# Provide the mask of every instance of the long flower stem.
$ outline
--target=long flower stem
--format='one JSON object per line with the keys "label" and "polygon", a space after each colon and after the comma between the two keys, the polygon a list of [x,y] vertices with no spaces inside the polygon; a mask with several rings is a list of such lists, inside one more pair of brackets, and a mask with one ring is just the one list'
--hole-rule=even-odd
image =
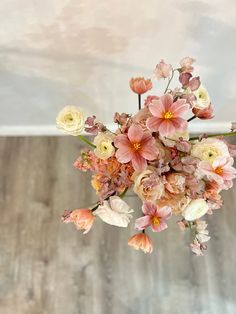
{"label": "long flower stem", "polygon": [[138,94],[138,105],[140,111],[141,109],[141,94]]}
{"label": "long flower stem", "polygon": [[[236,135],[236,131],[234,132],[221,133],[215,134],[211,134],[207,135],[207,137],[211,137],[226,136],[231,136]],[[196,140],[200,138],[198,137],[193,137],[188,140],[192,141],[190,140]]]}
{"label": "long flower stem", "polygon": [[81,140],[87,144],[94,148],[96,148],[96,146],[91,142],[84,137],[85,136],[80,135],[78,136],[80,139]]}
{"label": "long flower stem", "polygon": [[193,116],[186,121],[189,122],[195,119],[196,118],[197,118],[195,115]]}
{"label": "long flower stem", "polygon": [[175,70],[172,69],[172,73],[170,79],[169,77],[168,83],[164,92],[165,95],[167,91],[172,80],[173,79]]}

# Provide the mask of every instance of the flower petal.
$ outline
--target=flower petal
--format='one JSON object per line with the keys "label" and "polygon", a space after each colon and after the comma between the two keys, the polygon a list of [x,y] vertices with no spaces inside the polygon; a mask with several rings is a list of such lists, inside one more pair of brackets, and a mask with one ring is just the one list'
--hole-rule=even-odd
{"label": "flower petal", "polygon": [[137,143],[141,142],[143,135],[143,130],[141,126],[136,124],[135,124],[131,125],[131,126],[128,131],[128,136],[129,140],[133,143]]}
{"label": "flower petal", "polygon": [[160,224],[154,225],[155,224],[151,224],[152,231],[155,232],[160,232],[168,228],[167,224],[165,223],[167,222],[161,221]]}
{"label": "flower petal", "polygon": [[119,148],[116,153],[116,157],[120,163],[126,163],[130,161],[131,161],[133,152],[129,149],[129,147],[126,148],[124,147],[120,148]]}
{"label": "flower petal", "polygon": [[143,230],[147,228],[147,227],[151,225],[151,221],[149,216],[147,215],[142,217],[141,217],[137,219],[136,218],[135,225],[135,229],[139,230]]}
{"label": "flower petal", "polygon": [[135,170],[139,172],[143,171],[147,166],[147,162],[146,159],[143,158],[140,154],[136,153],[132,158],[132,165],[134,169]]}
{"label": "flower petal", "polygon": [[162,96],[161,95],[160,99],[164,107],[165,111],[165,112],[170,111],[170,109],[173,103],[173,96],[170,94],[166,94]]}
{"label": "flower petal", "polygon": [[143,213],[146,215],[154,216],[156,214],[157,206],[151,202],[144,202],[142,208]]}
{"label": "flower petal", "polygon": [[173,113],[174,117],[179,117],[184,114],[184,113],[188,111],[189,107],[189,104],[187,104],[185,99],[180,99],[173,103],[170,109],[171,112]]}
{"label": "flower petal", "polygon": [[171,207],[167,206],[165,206],[157,210],[157,212],[158,216],[165,219],[169,219],[170,218],[172,214],[172,210]]}
{"label": "flower petal", "polygon": [[160,126],[163,121],[164,120],[156,117],[151,117],[147,119],[146,124],[147,128],[151,131],[153,132],[157,132],[158,131]]}
{"label": "flower petal", "polygon": [[117,135],[114,140],[114,145],[118,148],[124,146],[125,146],[125,147],[130,145],[130,142],[126,135],[122,134],[118,135]]}
{"label": "flower petal", "polygon": [[164,111],[165,113],[165,108],[161,100],[154,100],[150,103],[149,108],[149,110],[153,116],[160,118],[164,117],[163,116]]}
{"label": "flower petal", "polygon": [[166,136],[174,133],[175,132],[175,128],[172,122],[173,121],[164,120],[159,127],[159,132],[161,136]]}

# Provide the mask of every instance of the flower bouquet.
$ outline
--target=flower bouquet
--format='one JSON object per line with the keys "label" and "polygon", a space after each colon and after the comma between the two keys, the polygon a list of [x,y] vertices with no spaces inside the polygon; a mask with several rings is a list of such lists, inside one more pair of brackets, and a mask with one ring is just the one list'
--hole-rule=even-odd
{"label": "flower bouquet", "polygon": [[[194,59],[187,57],[180,61],[180,65],[175,68],[161,60],[157,65],[154,71],[155,77],[158,81],[162,79],[167,80],[167,85],[163,94],[147,96],[143,102],[140,96],[152,89],[152,80],[140,77],[130,79],[130,89],[138,95],[138,112],[133,115],[125,113],[115,113],[114,122],[117,126],[115,131],[111,131],[103,124],[97,121],[95,116],[85,117],[82,109],[72,106],[66,106],[57,116],[57,126],[65,132],[78,137],[87,144],[88,148],[82,150],[81,154],[74,164],[75,169],[92,172],[92,178],[91,183],[98,197],[97,203],[86,208],[65,211],[61,220],[66,223],[74,223],[77,228],[87,233],[91,228],[96,218],[104,221],[105,223],[119,227],[127,227],[131,220],[133,209],[122,199],[130,188],[136,193],[142,202],[142,207],[134,210],[140,211],[140,218],[136,219],[134,226],[137,231],[128,241],[129,246],[150,254],[153,250],[151,239],[147,233],[148,229],[155,233],[163,232],[168,227],[167,220],[174,216],[178,217],[177,224],[181,230],[191,229],[193,236],[191,250],[198,255],[202,255],[206,247],[206,243],[210,238],[206,222],[201,219],[206,214],[210,215],[222,206],[222,200],[219,192],[231,188],[236,174],[236,170],[233,166],[233,158],[236,154],[236,147],[225,141],[225,136],[236,134],[233,123],[231,132],[223,134],[204,134],[198,137],[189,137],[188,124],[192,119],[213,119],[213,111],[209,95],[205,87],[201,84],[199,76],[194,76]],[[180,86],[174,89],[170,87],[174,75],[178,75]],[[94,139],[92,143],[80,133],[85,132],[94,135]]]}

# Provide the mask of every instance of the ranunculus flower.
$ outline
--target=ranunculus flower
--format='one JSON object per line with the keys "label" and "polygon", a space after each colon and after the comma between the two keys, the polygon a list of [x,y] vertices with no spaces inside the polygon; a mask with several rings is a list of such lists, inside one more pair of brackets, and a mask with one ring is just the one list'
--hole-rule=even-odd
{"label": "ranunculus flower", "polygon": [[155,100],[149,105],[149,109],[153,116],[147,119],[147,126],[150,131],[155,132],[159,132],[161,136],[165,136],[170,135],[177,131],[184,131],[187,127],[187,121],[181,117],[189,108],[189,106],[184,99],[179,99],[173,103],[173,96],[169,94],[164,94],[166,95],[161,96],[159,100]]}
{"label": "ranunculus flower", "polygon": [[133,212],[133,211],[126,202],[123,201],[120,197],[116,196],[111,196],[108,203],[108,201],[104,201],[102,205],[101,205],[94,211],[94,215],[99,217],[101,219],[108,224],[120,227],[127,227],[132,217],[131,213]]}
{"label": "ranunculus flower", "polygon": [[200,218],[206,214],[209,208],[206,201],[203,199],[195,199],[197,200],[192,200],[184,209],[182,213],[183,217],[188,221],[193,221]]}
{"label": "ranunculus flower", "polygon": [[210,97],[206,88],[202,85],[197,89],[193,93],[196,98],[196,100],[192,102],[194,108],[201,109],[201,110],[205,109],[209,107],[211,103]]}
{"label": "ranunculus flower", "polygon": [[158,80],[160,80],[162,78],[168,78],[170,75],[172,71],[172,67],[171,64],[167,64],[163,61],[165,60],[161,60],[156,66],[155,71],[154,69],[154,73]]}
{"label": "ranunculus flower", "polygon": [[152,253],[153,249],[152,243],[149,237],[144,233],[139,233],[141,234],[136,234],[129,239],[128,244],[128,245],[133,247],[133,248],[137,250],[141,250],[145,253]]}
{"label": "ranunculus flower", "polygon": [[171,193],[176,194],[183,193],[185,189],[185,177],[183,174],[179,173],[167,173],[166,178],[165,188]]}
{"label": "ranunculus flower", "polygon": [[160,177],[151,170],[147,169],[137,175],[134,180],[134,192],[139,196],[142,201],[153,201],[153,202],[162,197],[164,193],[164,185]]}
{"label": "ranunculus flower", "polygon": [[72,222],[74,223],[78,230],[85,230],[84,233],[85,234],[89,232],[93,224],[95,218],[91,210],[86,208],[80,208],[82,209],[77,209],[73,211],[65,212],[67,213],[62,216],[62,221],[67,223]]}
{"label": "ranunculus flower", "polygon": [[140,94],[141,94],[145,93],[152,88],[152,83],[150,79],[144,79],[144,77],[137,77],[135,78],[131,78],[130,83],[129,82],[131,90],[135,93]]}
{"label": "ranunculus flower", "polygon": [[158,206],[150,202],[144,202],[142,209],[144,216],[137,219],[136,220],[135,224],[135,228],[139,230],[143,230],[150,226],[151,226],[153,232],[160,232],[164,230],[168,227],[166,223],[166,220],[170,218],[172,214],[172,212],[171,208],[167,206],[159,208]]}
{"label": "ranunculus flower", "polygon": [[190,57],[186,57],[184,58],[180,61],[181,69],[180,71],[183,73],[184,72],[192,73],[194,69],[194,67],[192,65],[195,61],[196,60]]}
{"label": "ranunculus flower", "polygon": [[141,126],[133,124],[129,129],[127,135],[123,134],[118,135],[113,142],[118,149],[116,153],[116,157],[120,163],[127,163],[131,161],[133,168],[137,171],[141,171],[145,169],[147,165],[147,160],[152,160],[156,159],[158,154],[157,149],[155,145],[155,140],[149,132],[144,132]]}
{"label": "ranunculus flower", "polygon": [[216,182],[220,185],[220,187],[225,189],[229,188],[231,185],[231,183],[228,187],[228,183],[232,181],[236,176],[236,169],[232,166],[234,162],[234,159],[230,157],[217,157],[213,162],[212,164],[206,161],[201,161],[198,166],[198,173],[201,175],[206,175],[209,180],[212,181],[212,180]]}
{"label": "ranunculus flower", "polygon": [[213,113],[213,109],[211,103],[207,108],[203,109],[199,109],[194,107],[192,109],[193,114],[200,119],[204,120],[211,119],[214,117]]}
{"label": "ranunculus flower", "polygon": [[205,138],[207,139],[203,139],[200,141],[195,143],[192,148],[191,153],[192,156],[198,158],[203,161],[207,161],[211,163],[218,157],[221,156],[226,156],[224,157],[230,156],[229,151],[227,146],[223,141],[216,138]]}
{"label": "ranunculus flower", "polygon": [[113,143],[113,140],[111,135],[103,133],[101,133],[95,137],[94,140],[94,144],[96,147],[94,151],[95,155],[99,158],[105,160],[112,156],[114,154],[115,150],[115,149],[112,143]]}
{"label": "ranunculus flower", "polygon": [[84,129],[85,119],[83,111],[81,109],[74,106],[65,106],[59,113],[56,119],[56,123],[58,128],[63,130],[64,132],[74,136],[78,136]]}

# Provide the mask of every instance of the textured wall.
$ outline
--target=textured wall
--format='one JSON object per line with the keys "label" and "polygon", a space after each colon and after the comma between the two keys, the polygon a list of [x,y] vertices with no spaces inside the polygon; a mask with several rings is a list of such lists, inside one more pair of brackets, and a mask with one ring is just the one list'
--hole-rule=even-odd
{"label": "textured wall", "polygon": [[0,125],[53,124],[58,110],[66,104],[71,103],[86,107],[89,113],[94,113],[107,122],[111,121],[113,110],[133,112],[136,108],[136,98],[129,90],[128,83],[130,76],[140,74],[151,76],[155,64],[163,57],[170,62],[176,62],[185,55],[195,56],[198,61],[198,71],[209,90],[216,109],[216,119],[221,120],[233,120],[232,116],[236,113],[236,68],[234,60],[236,52],[236,0],[202,0],[196,1],[178,0],[151,0],[141,1],[131,0],[127,1],[121,0],[43,0],[39,1],[23,0],[1,0],[0,9],[1,24],[0,33],[0,104],[1,108]]}

